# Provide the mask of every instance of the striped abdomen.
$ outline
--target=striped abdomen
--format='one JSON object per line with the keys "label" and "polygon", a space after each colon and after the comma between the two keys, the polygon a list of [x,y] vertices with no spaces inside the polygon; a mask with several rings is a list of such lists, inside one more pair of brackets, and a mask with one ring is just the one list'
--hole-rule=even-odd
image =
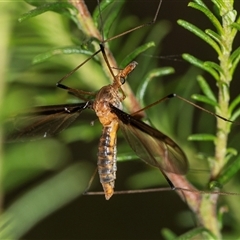
{"label": "striped abdomen", "polygon": [[116,144],[117,140],[116,135],[118,128],[118,123],[117,121],[113,121],[109,126],[104,126],[102,131],[102,135],[100,139],[98,151],[98,162],[97,162],[100,181],[102,183],[103,189],[105,193],[105,197],[107,200],[113,195],[114,191],[114,187],[116,176],[116,172],[117,168],[116,163],[116,151],[117,153]]}

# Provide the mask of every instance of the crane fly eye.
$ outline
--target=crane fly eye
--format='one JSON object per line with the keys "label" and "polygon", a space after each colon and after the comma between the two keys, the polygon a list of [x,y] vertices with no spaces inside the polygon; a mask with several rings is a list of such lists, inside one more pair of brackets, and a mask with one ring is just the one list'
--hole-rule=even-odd
{"label": "crane fly eye", "polygon": [[120,81],[122,85],[123,84],[125,83],[125,78],[124,77],[120,77]]}

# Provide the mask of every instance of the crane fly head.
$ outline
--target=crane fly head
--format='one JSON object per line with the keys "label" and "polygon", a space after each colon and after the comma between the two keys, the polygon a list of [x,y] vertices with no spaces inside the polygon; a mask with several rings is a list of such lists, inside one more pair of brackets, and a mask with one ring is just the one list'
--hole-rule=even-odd
{"label": "crane fly head", "polygon": [[134,62],[129,63],[124,69],[120,70],[118,74],[116,75],[114,79],[113,86],[118,87],[116,88],[120,88],[126,81],[127,76],[134,70],[138,63],[136,61],[132,61]]}

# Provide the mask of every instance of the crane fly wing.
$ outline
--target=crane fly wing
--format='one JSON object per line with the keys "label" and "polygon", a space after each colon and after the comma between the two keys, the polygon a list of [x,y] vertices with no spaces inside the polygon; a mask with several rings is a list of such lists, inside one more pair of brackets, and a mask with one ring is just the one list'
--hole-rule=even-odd
{"label": "crane fly wing", "polygon": [[71,104],[36,107],[29,111],[25,113],[20,114],[10,119],[5,123],[6,135],[6,141],[12,142],[15,141],[23,141],[27,139],[38,139],[52,136],[58,133],[69,126],[80,114],[83,110],[89,107],[89,102],[84,103]]}
{"label": "crane fly wing", "polygon": [[119,125],[122,131],[124,136],[133,150],[136,154],[138,156],[147,163],[151,165],[159,168],[165,171],[180,174],[185,174],[188,169],[188,162],[186,156],[179,146],[171,139],[159,131],[151,127],[143,122],[120,110],[112,105],[110,105],[113,113],[115,113],[119,119]]}
{"label": "crane fly wing", "polygon": [[[180,174],[185,174],[188,169],[188,165],[186,157],[182,150],[178,146],[175,142],[174,142],[168,137],[157,130],[152,128],[144,123],[137,120],[135,125],[130,124],[126,124],[120,121],[119,124],[124,136],[133,150],[136,154],[138,156],[147,163],[151,165],[159,168],[165,171]],[[154,136],[147,132],[149,129]],[[137,119],[132,118],[132,119],[136,120]]]}

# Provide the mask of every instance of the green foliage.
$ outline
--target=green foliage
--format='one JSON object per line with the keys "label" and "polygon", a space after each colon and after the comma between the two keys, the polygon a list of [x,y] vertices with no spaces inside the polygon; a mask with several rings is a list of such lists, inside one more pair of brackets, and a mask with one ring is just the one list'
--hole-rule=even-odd
{"label": "green foliage", "polygon": [[[56,2],[54,3],[47,3],[49,4],[44,3],[40,4],[41,3],[37,3],[37,8],[34,9],[24,14],[19,18],[19,22],[21,22],[37,16],[46,12],[51,11],[58,12],[56,13],[62,14],[70,18],[74,19],[73,16],[77,14],[77,10],[74,6],[69,3],[60,3]],[[72,12],[70,11],[71,9],[72,11]]]}
{"label": "green foliage", "polygon": [[[218,97],[218,101],[203,76],[198,76],[198,82],[204,95],[194,94],[193,99],[215,107],[216,113],[227,118],[232,119],[232,116],[236,115],[231,106],[237,106],[239,97],[238,96],[230,102],[230,94],[229,89],[233,76],[234,71],[239,62],[239,60],[235,52],[239,51],[237,47],[236,51],[232,49],[233,44],[237,31],[234,27],[234,23],[240,21],[240,18],[237,19],[237,13],[232,4],[226,4],[221,1],[213,1],[217,10],[217,14],[212,13],[210,9],[201,1],[189,2],[189,6],[198,10],[205,14],[209,19],[216,30],[216,32],[210,29],[206,29],[205,32],[184,20],[179,20],[178,24],[182,26],[199,37],[211,46],[217,53],[219,62],[207,61],[203,61],[189,54],[183,54],[183,58],[187,61],[211,74],[216,81],[219,88]],[[230,127],[228,122],[217,131],[223,131],[226,136],[226,141],[224,145],[227,145],[227,137]],[[224,164],[221,162],[227,162],[223,159],[227,156],[225,155],[222,160],[219,160],[219,171],[224,168]],[[218,139],[206,135],[206,139],[202,140],[208,140],[212,139],[218,147]],[[202,136],[195,137],[190,137],[191,140],[200,140]],[[222,17],[222,24],[218,19]],[[214,174],[218,176],[218,173]]]}
{"label": "green foliage", "polygon": [[[233,79],[233,75],[239,62],[239,55],[235,53],[240,51],[238,46],[236,50],[233,49],[233,45],[237,32],[240,19],[237,15],[237,11],[233,7],[234,1],[230,1],[212,0],[216,12],[212,12],[201,0],[195,0],[194,2],[190,2],[188,6],[200,11],[210,20],[215,30],[210,29],[202,30],[196,26],[184,20],[178,20],[178,24],[194,34],[208,44],[217,54],[216,62],[205,60],[203,61],[190,54],[183,54],[183,58],[190,63],[202,69],[210,74],[216,82],[218,88],[218,92],[216,96],[205,78],[201,76],[198,77],[198,83],[204,95],[194,94],[192,98],[209,106],[214,107],[216,114],[223,116],[228,119],[235,120],[239,114],[239,94],[235,99],[231,99],[230,94],[230,84]],[[214,156],[209,156],[210,172],[211,179],[215,182],[219,182],[219,186],[228,183],[239,170],[239,159],[237,156],[237,150],[233,148],[229,148],[228,138],[231,131],[231,123],[217,118],[216,135],[208,134],[196,134],[189,136],[188,140],[195,141],[212,141],[215,146],[215,151]],[[217,239],[221,238],[219,223],[217,217],[211,209],[216,209],[217,200],[213,204],[208,200],[202,200],[202,205],[199,216],[203,225],[211,231]],[[211,225],[207,224],[211,218]]]}
{"label": "green foliage", "polygon": [[[79,101],[62,90],[55,89],[55,83],[99,49],[98,43],[140,24],[133,16],[119,17],[125,2],[123,1],[105,0],[94,10],[92,15],[81,17],[76,7],[67,2],[25,1],[35,7],[21,3],[11,7],[13,22],[8,31],[11,36],[5,46],[11,53],[8,61],[4,61],[10,71],[2,83],[6,84],[6,94],[1,100],[5,107],[1,113],[1,120],[24,108],[39,105],[57,104]],[[212,0],[216,11],[212,11],[203,1],[198,0],[189,3],[189,6],[203,13],[215,28],[203,30],[193,24],[183,20],[178,20],[178,24],[194,34],[210,46],[217,55],[215,61],[201,60],[197,57],[187,53],[183,54],[183,59],[197,68],[190,67],[188,71],[177,78],[173,76],[170,81],[163,83],[159,81],[160,77],[175,73],[172,67],[160,67],[152,57],[159,54],[160,43],[169,30],[169,26],[166,22],[158,23],[104,43],[111,67],[117,68],[110,54],[110,48],[121,68],[131,61],[137,59],[140,65],[128,80],[136,96],[126,86],[126,108],[131,111],[133,98],[138,100],[139,106],[143,107],[174,91],[187,98],[192,95],[193,99],[214,110],[219,115],[234,121],[240,116],[239,105],[240,97],[230,98],[229,88],[240,59],[240,47],[232,49],[233,42],[240,27],[240,19],[231,1]],[[73,158],[66,145],[78,142],[90,144],[100,136],[101,126],[90,127],[89,120],[82,119],[81,126],[74,125],[61,134],[58,139],[37,142],[8,145],[4,150],[3,167],[0,174],[2,183],[2,195],[20,187],[25,183],[38,177],[45,172],[54,172],[54,176],[26,191],[2,213],[0,220],[1,232],[0,238],[20,238],[31,228],[45,217],[82,194],[90,177],[89,166],[73,164],[65,159]],[[195,122],[193,107],[172,99],[170,103],[164,103],[147,110],[147,115],[156,128],[161,129],[170,136],[176,137],[187,154],[192,166],[205,169],[207,167],[197,157],[196,145],[203,151],[203,160],[207,160],[211,179],[221,185],[225,184],[236,175],[240,167],[236,144],[231,145],[227,140],[232,128],[230,123],[217,119],[217,132],[209,131],[214,126],[207,120],[201,125]],[[101,54],[97,54],[67,80],[66,85],[89,91],[96,91],[113,80]],[[203,219],[202,228],[195,228],[180,236],[179,239],[190,239],[196,237],[211,239],[220,239],[220,227],[210,228],[204,217],[210,219],[215,225],[224,226],[220,208],[216,217],[203,206],[216,207],[216,201],[211,204],[211,197],[216,195],[206,194],[202,196],[201,208],[196,216]],[[144,167],[144,171],[133,175],[126,181],[132,188],[155,186],[161,181],[157,178],[159,170]],[[135,160],[136,158],[127,145],[122,144],[119,151],[118,160],[124,162]],[[86,157],[81,146],[79,159],[91,158],[96,159],[97,146],[95,142]],[[176,239],[176,235],[166,228],[163,232],[165,239]],[[211,146],[215,145],[215,150],[205,151],[204,142]],[[212,88],[212,78],[219,89],[218,93]],[[191,209],[195,205],[185,198]],[[200,121],[207,116],[200,113]],[[102,12],[103,23],[99,14],[99,8]],[[204,70],[210,75],[202,76]],[[219,148],[224,153],[219,157]],[[144,53],[148,53],[151,57],[144,57]],[[201,178],[197,184],[203,186]],[[194,176],[192,181],[196,181],[198,177]],[[19,163],[19,155],[23,159]],[[91,121],[96,116],[90,116]],[[202,94],[198,93],[200,87]],[[237,136],[235,142],[239,142]],[[25,210],[29,205],[29,211]],[[25,223],[21,218],[26,219]],[[238,226],[237,219],[235,225]]]}
{"label": "green foliage", "polygon": [[[4,212],[0,218],[0,224],[1,228],[0,235],[1,239],[19,239],[22,235],[28,231],[37,223],[50,214],[71,201],[84,192],[87,183],[87,178],[91,176],[91,170],[88,166],[84,166],[80,164],[74,164],[61,172],[55,176],[32,189],[27,192],[14,203]],[[8,221],[12,222],[10,225]]]}

